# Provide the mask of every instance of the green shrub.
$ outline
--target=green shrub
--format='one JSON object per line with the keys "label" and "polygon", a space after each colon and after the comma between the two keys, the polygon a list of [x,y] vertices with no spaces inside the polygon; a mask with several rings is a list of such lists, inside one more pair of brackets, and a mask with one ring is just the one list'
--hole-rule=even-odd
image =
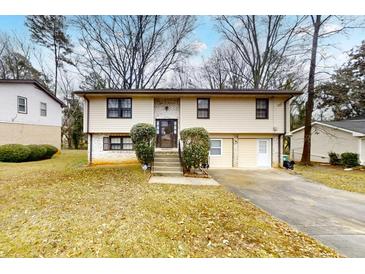
{"label": "green shrub", "polygon": [[26,146],[18,144],[6,144],[8,145],[4,145],[0,146],[0,161],[5,162],[22,162],[27,160],[31,152],[30,148]]}
{"label": "green shrub", "polygon": [[154,147],[148,144],[143,142],[144,143],[139,143],[134,146],[136,153],[136,155],[139,160],[142,164],[148,164],[152,162],[154,158]]}
{"label": "green shrub", "polygon": [[143,164],[149,164],[153,161],[154,157],[154,150],[156,131],[155,127],[153,125],[144,123],[140,123],[133,126],[131,130],[130,134],[138,160]]}
{"label": "green shrub", "polygon": [[183,153],[182,157],[184,169],[189,171],[192,167],[197,168],[208,163],[209,152],[210,146],[210,142],[208,132],[204,128],[200,128],[189,128],[185,129],[180,132],[181,139],[183,143]]}
{"label": "green shrub", "polygon": [[47,152],[47,150],[44,146],[40,145],[28,145],[27,147],[29,148],[31,152],[27,160],[30,161],[36,161],[40,160],[45,159],[45,156]]}
{"label": "green shrub", "polygon": [[330,152],[328,153],[329,157],[331,166],[332,165],[337,165],[341,164],[341,162],[340,158],[338,154],[334,152]]}
{"label": "green shrub", "polygon": [[44,157],[44,159],[48,159],[52,158],[53,155],[57,153],[58,149],[55,147],[51,145],[45,144],[47,145],[42,145],[42,148],[43,146],[46,150],[46,153]]}
{"label": "green shrub", "polygon": [[341,162],[345,167],[349,168],[354,167],[359,165],[359,155],[355,153],[347,152],[341,154]]}
{"label": "green shrub", "polygon": [[132,128],[130,133],[132,141],[135,144],[143,142],[149,142],[153,141],[156,135],[156,130],[154,126],[150,124],[144,123],[139,123],[135,125]]}

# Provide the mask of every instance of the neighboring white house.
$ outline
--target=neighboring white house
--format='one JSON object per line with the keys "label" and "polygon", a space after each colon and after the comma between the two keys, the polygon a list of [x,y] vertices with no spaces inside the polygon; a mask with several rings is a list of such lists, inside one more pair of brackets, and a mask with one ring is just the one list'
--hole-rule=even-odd
{"label": "neighboring white house", "polygon": [[61,146],[61,119],[63,102],[56,97],[46,88],[38,82],[33,80],[0,80],[0,145],[5,144],[50,144],[60,148]]}
{"label": "neighboring white house", "polygon": [[[351,152],[359,154],[360,161],[362,165],[365,165],[365,117],[356,119],[328,122],[312,122],[311,149],[311,161],[328,163],[329,159],[328,152],[334,152],[340,154],[346,152]],[[299,161],[301,158],[304,140],[304,126],[293,131],[289,134],[291,137],[291,156],[294,161]]]}
{"label": "neighboring white house", "polygon": [[283,136],[288,132],[290,123],[289,98],[302,93],[294,91],[262,90],[241,90],[175,89],[156,89],[152,90],[102,90],[78,91],[74,93],[84,99],[84,130],[88,135],[89,162],[94,164],[103,163],[111,163],[135,161],[135,155],[129,135],[132,126],[141,122],[153,124],[157,131],[157,138],[156,147],[165,151],[177,151],[181,129],[193,127],[204,127],[209,133],[211,140],[210,167],[230,168],[235,167],[267,167],[278,166],[281,161]]}

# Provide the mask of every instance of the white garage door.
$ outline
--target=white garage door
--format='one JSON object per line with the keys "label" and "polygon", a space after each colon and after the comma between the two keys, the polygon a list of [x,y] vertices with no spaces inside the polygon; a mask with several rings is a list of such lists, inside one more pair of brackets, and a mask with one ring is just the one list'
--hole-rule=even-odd
{"label": "white garage door", "polygon": [[211,138],[211,146],[209,159],[209,163],[210,167],[223,168],[230,168],[233,166],[232,163],[232,156],[233,158],[232,149],[232,143],[233,139],[232,138],[224,139],[217,139]]}
{"label": "white garage door", "polygon": [[271,167],[271,139],[239,139],[238,148],[238,167],[246,168],[259,167]]}

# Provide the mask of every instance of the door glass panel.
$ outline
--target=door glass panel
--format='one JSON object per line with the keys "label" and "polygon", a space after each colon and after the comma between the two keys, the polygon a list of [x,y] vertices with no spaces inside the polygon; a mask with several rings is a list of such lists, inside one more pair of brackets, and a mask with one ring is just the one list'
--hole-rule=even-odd
{"label": "door glass panel", "polygon": [[177,132],[177,122],[173,120],[160,120],[157,122],[158,128],[158,132],[160,133],[158,137],[159,146],[165,148],[174,147],[175,143],[175,140]]}
{"label": "door glass panel", "polygon": [[266,141],[259,141],[259,153],[266,154],[267,152],[267,148]]}

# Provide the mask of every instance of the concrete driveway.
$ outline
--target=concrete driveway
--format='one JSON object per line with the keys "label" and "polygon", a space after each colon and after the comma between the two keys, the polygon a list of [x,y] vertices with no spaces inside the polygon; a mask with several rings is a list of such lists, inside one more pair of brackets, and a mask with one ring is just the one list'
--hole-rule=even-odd
{"label": "concrete driveway", "polygon": [[285,171],[274,169],[250,170],[226,169],[211,169],[209,173],[221,184],[242,197],[252,202],[274,216],[285,221],[297,229],[306,233],[317,239],[326,245],[336,249],[339,253],[348,257],[365,257],[365,195],[338,190],[330,188],[318,183],[308,181],[300,176],[292,175]]}

